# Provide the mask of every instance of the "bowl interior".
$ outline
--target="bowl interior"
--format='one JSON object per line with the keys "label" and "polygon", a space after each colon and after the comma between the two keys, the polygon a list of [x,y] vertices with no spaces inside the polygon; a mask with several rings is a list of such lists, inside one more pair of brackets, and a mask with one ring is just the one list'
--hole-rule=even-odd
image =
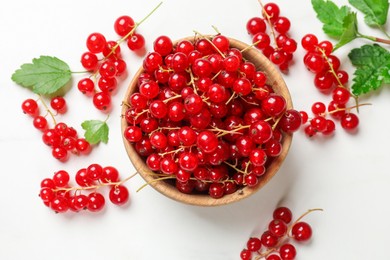
{"label": "bowl interior", "polygon": [[[175,186],[163,181],[155,181],[155,175],[148,167],[141,157],[137,153],[132,144],[123,137],[125,148],[130,159],[136,169],[146,182],[156,190],[166,196],[177,201],[192,205],[209,206],[225,205],[233,202],[241,200],[253,194],[263,187],[276,173],[285,159],[291,144],[292,139],[292,135],[283,134],[282,147],[282,151],[280,155],[274,159],[268,166],[264,175],[259,178],[259,184],[255,187],[245,187],[236,191],[235,193],[226,195],[219,199],[214,199],[206,194],[186,194],[177,190]],[[280,73],[275,67],[260,51],[253,47],[249,47],[246,43],[230,38],[230,46],[241,50],[246,49],[242,54],[245,59],[253,62],[257,69],[265,72],[267,76],[267,83],[273,87],[275,93],[282,95],[287,100],[287,109],[292,109],[292,102],[290,94],[283,78]],[[137,80],[140,74],[145,70],[141,67],[135,75],[126,92],[124,99],[125,100],[138,89]],[[128,125],[124,116],[121,122],[122,134]],[[176,41],[176,43],[182,40],[188,40],[193,41],[195,37],[189,37]],[[127,108],[124,104],[122,108],[122,116],[126,113]]]}

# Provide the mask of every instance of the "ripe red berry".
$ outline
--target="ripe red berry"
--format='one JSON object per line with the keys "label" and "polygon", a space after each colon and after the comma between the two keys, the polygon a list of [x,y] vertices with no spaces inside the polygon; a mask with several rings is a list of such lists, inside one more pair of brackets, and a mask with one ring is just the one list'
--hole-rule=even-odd
{"label": "ripe red berry", "polygon": [[38,115],[39,113],[39,109],[38,105],[36,101],[32,99],[26,99],[22,104],[22,110],[24,113],[34,117]]}
{"label": "ripe red berry", "polygon": [[264,20],[262,18],[258,17],[254,17],[250,19],[249,19],[246,25],[247,32],[252,35],[254,35],[261,32],[264,33],[266,30],[266,24]]}
{"label": "ripe red berry", "polygon": [[125,186],[121,185],[114,185],[110,190],[109,194],[109,198],[112,203],[118,205],[122,205],[128,202],[129,198],[129,194],[128,190]]}
{"label": "ripe red berry", "polygon": [[122,37],[128,34],[132,30],[135,25],[135,23],[133,19],[129,16],[125,15],[118,17],[114,23],[114,29],[117,34]]}
{"label": "ripe red berry", "polygon": [[312,230],[309,224],[305,222],[298,222],[294,224],[291,231],[292,237],[297,241],[306,241],[310,239],[312,235]]}
{"label": "ripe red berry", "polygon": [[100,33],[99,33],[96,32],[89,35],[86,41],[86,45],[89,51],[94,54],[99,53],[101,53],[104,49],[107,43],[106,40],[106,38]]}
{"label": "ripe red berry", "polygon": [[50,102],[50,106],[59,113],[63,113],[66,112],[66,102],[64,98],[60,96],[59,96],[52,98]]}

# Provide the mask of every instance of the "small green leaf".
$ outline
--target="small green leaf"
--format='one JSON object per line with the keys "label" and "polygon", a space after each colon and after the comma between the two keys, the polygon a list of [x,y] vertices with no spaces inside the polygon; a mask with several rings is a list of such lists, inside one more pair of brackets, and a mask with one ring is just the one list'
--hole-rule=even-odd
{"label": "small green leaf", "polygon": [[365,23],[370,26],[380,26],[385,24],[387,19],[388,14],[389,4],[388,0],[349,0],[349,3],[353,6],[359,10],[364,13],[365,17],[364,18]]}
{"label": "small green leaf", "polygon": [[339,48],[357,38],[357,32],[358,34],[357,27],[357,18],[356,13],[350,13],[345,17],[343,25],[344,27],[344,31],[340,38],[339,42],[335,45],[334,50],[338,49]]}
{"label": "small green leaf", "polygon": [[100,142],[106,143],[108,142],[109,128],[106,122],[105,121],[95,120],[85,120],[81,125],[85,132],[84,136],[87,141],[92,144],[96,144]]}
{"label": "small green leaf", "polygon": [[349,7],[345,6],[339,7],[331,1],[327,0],[311,0],[313,8],[317,14],[317,18],[323,23],[323,30],[327,35],[338,38],[342,36],[345,30],[344,25],[344,21],[347,16],[351,13]]}
{"label": "small green leaf", "polygon": [[349,58],[354,66],[358,67],[357,68],[354,74],[353,84],[351,88],[353,93],[358,96],[362,94],[368,93],[375,90],[379,88],[384,84],[390,83],[390,52],[378,45],[374,44],[375,45],[365,45],[359,48],[353,49],[348,55]]}
{"label": "small green leaf", "polygon": [[21,65],[20,69],[16,70],[11,77],[14,82],[24,87],[31,89],[34,93],[39,94],[45,95],[54,93],[67,84],[71,78],[71,72],[69,66],[63,61],[55,57],[45,56],[41,56],[38,58],[33,58],[32,63],[28,63]]}

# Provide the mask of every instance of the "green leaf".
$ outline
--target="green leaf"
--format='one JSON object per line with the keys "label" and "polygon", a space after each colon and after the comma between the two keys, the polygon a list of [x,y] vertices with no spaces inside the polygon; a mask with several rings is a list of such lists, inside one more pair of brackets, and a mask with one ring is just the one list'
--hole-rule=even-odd
{"label": "green leaf", "polygon": [[357,18],[356,13],[350,13],[345,17],[343,25],[344,29],[344,31],[340,38],[339,42],[336,44],[333,51],[348,43],[357,38],[357,32],[358,34],[357,27]]}
{"label": "green leaf", "polygon": [[368,93],[375,90],[379,88],[384,84],[390,84],[390,52],[382,47],[378,45],[374,44],[375,45],[365,45],[359,48],[353,49],[348,55],[349,58],[354,66],[358,67],[357,68],[354,74],[353,84],[351,88],[353,93],[358,96],[362,94]]}
{"label": "green leaf", "polygon": [[385,24],[387,19],[389,4],[388,0],[349,0],[349,3],[357,9],[364,13],[365,17],[364,18],[365,23],[370,26],[380,26]]}
{"label": "green leaf", "polygon": [[345,6],[339,7],[331,1],[327,0],[311,0],[313,8],[317,14],[317,18],[323,23],[323,30],[327,35],[338,38],[342,36],[345,30],[344,27],[344,21],[347,16],[351,13],[349,7]]}
{"label": "green leaf", "polygon": [[20,69],[16,70],[11,77],[14,82],[24,87],[31,89],[34,93],[39,94],[45,95],[54,93],[61,88],[67,84],[71,78],[71,72],[69,66],[63,61],[55,57],[45,56],[41,56],[38,58],[33,58],[32,63],[28,63],[21,65]]}
{"label": "green leaf", "polygon": [[106,121],[94,120],[85,120],[81,125],[85,132],[84,136],[87,141],[92,144],[96,144],[100,142],[107,143],[108,141],[109,129],[107,124]]}

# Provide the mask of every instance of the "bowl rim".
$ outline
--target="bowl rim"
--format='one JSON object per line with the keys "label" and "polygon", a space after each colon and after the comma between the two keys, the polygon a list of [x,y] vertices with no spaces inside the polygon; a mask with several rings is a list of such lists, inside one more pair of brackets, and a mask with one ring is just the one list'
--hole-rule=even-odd
{"label": "bowl rim", "polygon": [[[272,162],[268,166],[264,175],[259,178],[259,183],[254,187],[244,187],[231,194],[226,194],[221,198],[215,199],[206,194],[188,194],[180,192],[175,186],[163,181],[156,181],[155,173],[148,168],[146,164],[137,153],[133,145],[125,138],[123,134],[128,125],[124,116],[121,117],[121,134],[127,154],[134,167],[142,178],[146,181],[146,184],[150,186],[163,195],[176,201],[190,205],[203,206],[219,206],[228,204],[239,201],[252,195],[258,191],[271,180],[278,171],[286,157],[290,148],[292,141],[292,134],[283,133],[282,148],[281,154],[277,157],[273,158]],[[291,96],[287,86],[281,73],[271,61],[267,58],[256,48],[236,39],[228,37],[231,48],[236,48],[241,50],[246,49],[243,53],[243,57],[256,56],[256,63],[261,64],[261,69],[265,70],[267,75],[272,75],[272,82],[268,76],[267,84],[270,84],[274,90],[276,89],[275,93],[281,94],[286,100],[288,110],[293,108]],[[124,98],[125,101],[138,87],[137,81],[140,74],[144,72],[142,65],[133,77],[125,93]],[[179,42],[184,40],[195,41],[195,36],[180,38],[174,42],[174,46]],[[121,115],[124,115],[129,107],[122,105]],[[212,37],[210,34],[202,37]],[[255,64],[257,68],[260,66]]]}

